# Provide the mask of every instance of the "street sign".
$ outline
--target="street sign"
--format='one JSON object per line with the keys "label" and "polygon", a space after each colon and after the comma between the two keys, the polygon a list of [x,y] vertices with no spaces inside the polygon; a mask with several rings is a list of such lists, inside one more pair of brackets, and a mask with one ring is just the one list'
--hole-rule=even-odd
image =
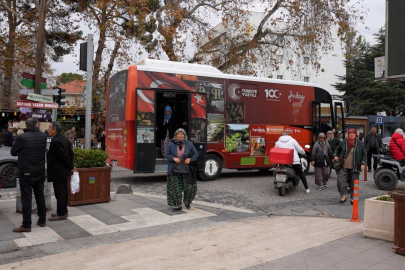
{"label": "street sign", "polygon": [[50,96],[54,96],[58,95],[58,89],[42,89],[41,91],[41,95]]}
{"label": "street sign", "polygon": [[375,116],[375,124],[380,125],[384,124],[383,123],[383,116]]}
{"label": "street sign", "polygon": [[[32,88],[35,86],[35,75],[24,72],[25,73],[22,73],[21,85]],[[41,77],[41,82],[40,89],[46,89],[47,85],[46,84],[46,78]]]}
{"label": "street sign", "polygon": [[[41,95],[50,96],[54,96],[59,94],[58,91],[58,89],[41,89]],[[34,89],[21,89],[20,88],[19,93],[22,94],[28,95],[30,93],[34,93]]]}
{"label": "street sign", "polygon": [[51,97],[40,95],[32,93],[29,93],[27,99],[29,100],[36,101],[40,102],[51,103],[53,102],[53,98]]}
{"label": "street sign", "polygon": [[[20,80],[22,86],[30,87],[34,87],[35,85],[35,81],[23,78],[22,77],[21,82]],[[41,83],[40,88],[41,89],[46,89],[47,85],[43,83]]]}
{"label": "street sign", "polygon": [[[24,72],[22,73],[22,77],[27,79],[32,80],[34,81],[35,79],[35,75],[33,74],[31,74]],[[46,84],[46,81],[47,79],[43,77],[41,77],[41,82]]]}
{"label": "street sign", "polygon": [[33,108],[40,108],[51,109],[55,109],[59,108],[59,105],[55,103],[49,103],[30,101],[15,101],[16,105],[16,106],[20,107]]}
{"label": "street sign", "polygon": [[34,118],[43,119],[51,119],[51,115],[46,113],[46,114],[37,113],[33,113],[31,112],[27,114],[27,118],[36,117]]}

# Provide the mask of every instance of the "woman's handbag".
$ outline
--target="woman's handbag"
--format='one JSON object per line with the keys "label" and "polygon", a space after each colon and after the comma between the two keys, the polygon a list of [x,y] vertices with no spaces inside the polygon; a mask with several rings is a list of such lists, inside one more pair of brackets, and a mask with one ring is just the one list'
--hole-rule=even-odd
{"label": "woman's handbag", "polygon": [[194,161],[189,163],[189,173],[187,175],[186,183],[189,184],[196,184],[197,174],[199,170],[196,162]]}
{"label": "woman's handbag", "polygon": [[180,157],[181,161],[180,163],[176,163],[175,162],[174,167],[173,169],[175,173],[182,174],[188,174],[189,172],[189,165],[185,164],[184,163],[183,156]]}
{"label": "woman's handbag", "polygon": [[340,161],[335,161],[332,166],[335,171],[338,172],[342,169],[344,162],[344,160],[338,160]]}

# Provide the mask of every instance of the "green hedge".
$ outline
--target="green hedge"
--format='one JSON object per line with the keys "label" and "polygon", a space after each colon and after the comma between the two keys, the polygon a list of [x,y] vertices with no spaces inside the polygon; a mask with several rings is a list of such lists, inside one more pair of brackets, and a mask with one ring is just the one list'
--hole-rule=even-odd
{"label": "green hedge", "polygon": [[77,168],[101,167],[106,167],[106,160],[108,157],[108,153],[105,152],[101,150],[96,150],[90,149],[88,150],[79,148],[75,148],[73,149],[74,155],[74,166]]}

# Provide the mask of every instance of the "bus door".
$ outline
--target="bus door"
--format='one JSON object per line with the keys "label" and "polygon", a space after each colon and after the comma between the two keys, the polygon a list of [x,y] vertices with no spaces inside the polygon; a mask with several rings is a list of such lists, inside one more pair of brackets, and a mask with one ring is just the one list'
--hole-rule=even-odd
{"label": "bus door", "polygon": [[207,149],[207,107],[206,109],[207,101],[207,94],[199,92],[190,92],[189,106],[191,114],[190,115],[189,122],[187,125],[187,132],[189,139],[194,145],[198,153],[197,165],[198,165],[200,171],[204,170],[205,164],[205,157]]}
{"label": "bus door", "polygon": [[345,111],[342,102],[336,102],[334,103],[335,121],[335,127],[336,131],[335,133],[337,137],[341,140],[345,138],[345,130],[344,123]]}
{"label": "bus door", "polygon": [[136,107],[135,143],[134,173],[151,173],[155,171],[155,122],[156,124],[155,94],[155,90],[136,89],[135,101]]}
{"label": "bus door", "polygon": [[317,140],[318,135],[320,131],[321,117],[321,103],[316,101],[312,101],[311,120],[312,118],[312,137],[311,135],[312,140],[312,144],[316,142]]}
{"label": "bus door", "polygon": [[319,133],[324,133],[326,136],[326,133],[330,130],[332,130],[333,124],[333,116],[331,104],[330,102],[321,102],[313,101],[312,104],[312,141],[313,143],[317,141],[317,136],[318,138]]}

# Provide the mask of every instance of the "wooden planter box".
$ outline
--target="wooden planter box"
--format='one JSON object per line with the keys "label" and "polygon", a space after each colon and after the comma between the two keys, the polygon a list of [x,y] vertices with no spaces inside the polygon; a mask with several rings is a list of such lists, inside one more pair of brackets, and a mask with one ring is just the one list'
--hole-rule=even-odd
{"label": "wooden planter box", "polygon": [[110,194],[111,172],[112,167],[96,167],[92,168],[78,168],[79,175],[80,179],[80,190],[78,193],[72,194],[70,188],[70,177],[68,180],[68,205],[71,206],[87,204],[105,202],[111,201]]}
{"label": "wooden planter box", "polygon": [[373,197],[365,200],[364,220],[363,229],[363,236],[387,241],[394,242],[394,202],[391,202],[376,200],[377,197]]}
{"label": "wooden planter box", "polygon": [[394,241],[394,246],[395,252],[400,254],[405,255],[405,194],[395,193],[394,192],[393,196],[395,204],[395,226],[394,230],[395,234]]}

